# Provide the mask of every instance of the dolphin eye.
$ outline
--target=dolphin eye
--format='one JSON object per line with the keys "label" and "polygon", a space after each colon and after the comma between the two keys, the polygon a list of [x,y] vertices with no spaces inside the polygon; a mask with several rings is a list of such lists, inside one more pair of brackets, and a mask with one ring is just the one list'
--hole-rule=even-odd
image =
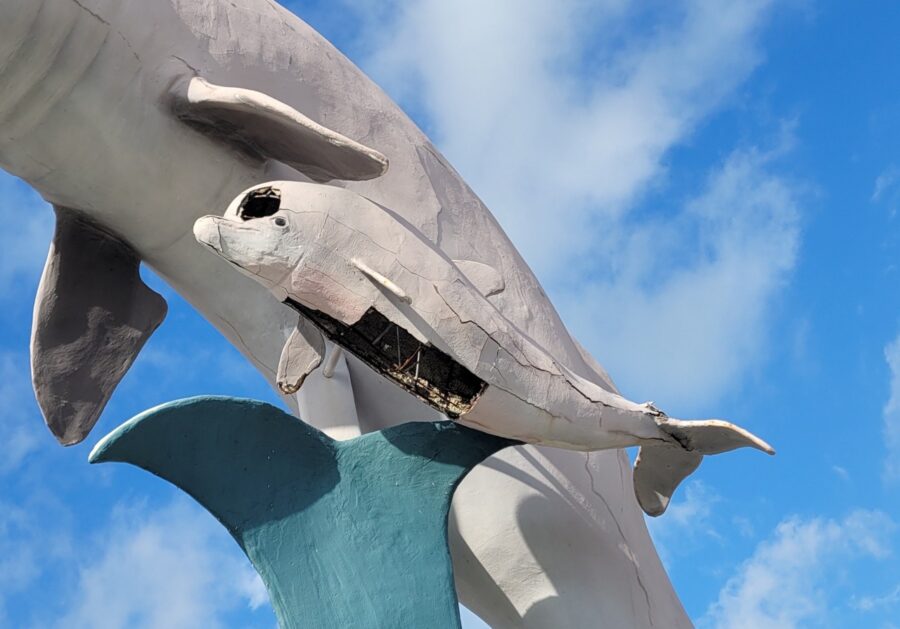
{"label": "dolphin eye", "polygon": [[283,217],[279,216],[274,218],[274,222],[276,226],[281,227],[285,227],[287,224],[287,220]]}

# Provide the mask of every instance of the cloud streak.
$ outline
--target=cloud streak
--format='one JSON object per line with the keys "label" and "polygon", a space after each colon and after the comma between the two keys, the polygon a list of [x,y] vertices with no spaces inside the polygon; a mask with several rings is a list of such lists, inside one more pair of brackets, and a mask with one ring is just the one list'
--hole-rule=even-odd
{"label": "cloud streak", "polygon": [[197,506],[181,498],[154,512],[141,507],[121,506],[114,511],[111,525],[98,542],[96,555],[80,569],[77,589],[69,609],[54,625],[68,629],[129,629],[225,627],[227,614],[242,606],[259,607],[267,600],[247,562],[239,557],[235,548],[225,548],[231,541],[216,521]]}
{"label": "cloud streak", "polygon": [[883,470],[884,481],[895,484],[900,478],[900,335],[892,342],[885,347],[884,354],[890,371],[889,398],[883,409],[883,431],[887,453]]}
{"label": "cloud streak", "polygon": [[5,229],[0,232],[0,295],[21,297],[21,293],[11,291],[13,283],[18,280],[29,283],[29,289],[35,288],[43,266],[52,237],[55,220],[48,204],[41,199],[39,195],[24,183],[0,171],[0,199],[3,199],[3,212],[8,224],[15,225],[15,229]]}
{"label": "cloud streak", "polygon": [[0,461],[0,477],[17,471],[31,454],[35,452],[45,440],[41,439],[42,419],[35,403],[27,367],[28,361],[27,357],[21,353],[0,351],[0,407],[4,408],[0,416],[0,432],[4,440],[4,451]]}
{"label": "cloud streak", "polygon": [[897,525],[885,514],[877,511],[857,510],[842,520],[788,518],[777,526],[771,538],[761,543],[752,555],[728,581],[699,625],[721,629],[753,629],[760,627],[783,629],[822,624],[837,599],[832,591],[838,584],[831,573],[838,562],[855,559],[884,559],[892,551],[890,538]]}
{"label": "cloud streak", "polygon": [[[620,271],[590,282],[565,305],[573,326],[585,343],[598,351],[625,389],[651,389],[657,401],[676,406],[710,405],[763,358],[770,308],[794,266],[799,245],[800,192],[795,185],[771,172],[772,154],[750,149],[733,152],[708,178],[705,189],[673,217],[617,227],[622,231],[617,247]],[[595,304],[593,309],[578,305]]]}

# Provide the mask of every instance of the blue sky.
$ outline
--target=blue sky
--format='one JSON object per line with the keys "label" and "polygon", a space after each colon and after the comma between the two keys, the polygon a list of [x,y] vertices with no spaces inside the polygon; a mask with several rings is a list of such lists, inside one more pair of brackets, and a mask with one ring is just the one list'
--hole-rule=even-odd
{"label": "blue sky", "polygon": [[[742,452],[707,460],[650,530],[688,613],[702,627],[888,627],[900,613],[900,514],[895,506],[900,488],[900,234],[900,50],[900,8],[892,2],[844,3],[750,0],[629,3],[619,0],[380,1],[286,3],[354,59],[415,118],[487,203],[533,266],[571,329],[608,370],[627,398],[652,400],[676,417],[728,417],[755,431],[778,448],[777,458]],[[171,313],[115,396],[88,444],[60,450],[42,424],[28,384],[27,350],[32,301],[52,229],[52,213],[22,184],[0,174],[0,210],[18,229],[0,234],[0,398],[8,409],[0,418],[7,453],[0,462],[0,627],[271,627],[274,621],[254,575],[227,534],[196,506],[160,481],[126,466],[87,466],[90,444],[121,421],[151,405],[190,394],[217,393],[275,399],[260,376],[175,294],[147,275],[170,302]]]}

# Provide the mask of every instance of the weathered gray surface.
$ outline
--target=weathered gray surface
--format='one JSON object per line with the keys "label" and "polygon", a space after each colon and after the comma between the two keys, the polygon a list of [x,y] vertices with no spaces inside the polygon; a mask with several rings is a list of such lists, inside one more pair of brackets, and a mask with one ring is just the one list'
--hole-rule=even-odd
{"label": "weathered gray surface", "polygon": [[37,399],[47,424],[58,440],[67,446],[83,440],[97,421],[116,386],[132,364],[138,353],[153,332],[165,318],[167,307],[163,298],[144,284],[139,275],[140,260],[129,245],[76,212],[56,207],[56,230],[36,298],[31,345],[32,378]]}

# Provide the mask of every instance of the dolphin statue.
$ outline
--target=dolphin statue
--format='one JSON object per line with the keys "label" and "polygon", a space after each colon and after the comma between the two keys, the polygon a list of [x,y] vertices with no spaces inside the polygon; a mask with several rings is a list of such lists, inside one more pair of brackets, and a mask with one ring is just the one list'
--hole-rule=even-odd
{"label": "dolphin statue", "polygon": [[641,446],[634,472],[635,495],[646,513],[657,516],[665,510],[676,486],[699,465],[702,456],[749,446],[774,454],[771,446],[734,424],[719,420],[687,421],[671,419],[650,403],[636,404],[579,376],[518,329],[487,297],[495,283],[479,288],[431,242],[389,210],[350,190],[311,183],[281,181],[262,184],[240,194],[223,216],[205,216],[195,223],[194,234],[197,240],[300,313],[300,323],[286,344],[279,363],[278,384],[283,391],[297,391],[309,374],[321,364],[326,347],[324,336],[412,395],[463,425],[522,442],[586,451]]}
{"label": "dolphin statue", "polygon": [[[192,236],[193,221],[215,208],[225,208],[242,191],[267,180],[324,181],[354,191],[396,212],[445,253],[468,278],[499,278],[487,297],[512,323],[577,374],[615,394],[614,383],[569,334],[532,273],[484,205],[403,111],[339,51],[294,14],[270,0],[0,0],[0,168],[26,181],[54,206],[58,223],[35,305],[32,368],[39,404],[54,434],[67,446],[85,437],[120,379],[165,314],[165,304],[139,281],[138,264],[145,263],[180,293],[274,384],[284,343],[297,324],[297,313],[271,299],[265,288],[204,251]],[[584,627],[596,623],[598,610],[611,626],[691,626],[654,549],[631,488],[631,466],[623,449],[589,453],[525,446],[506,449],[469,473],[454,498],[450,539],[460,600],[494,627]],[[396,388],[347,352],[327,379],[319,369],[287,403],[328,434],[366,432],[413,420],[439,420],[438,412]]]}

